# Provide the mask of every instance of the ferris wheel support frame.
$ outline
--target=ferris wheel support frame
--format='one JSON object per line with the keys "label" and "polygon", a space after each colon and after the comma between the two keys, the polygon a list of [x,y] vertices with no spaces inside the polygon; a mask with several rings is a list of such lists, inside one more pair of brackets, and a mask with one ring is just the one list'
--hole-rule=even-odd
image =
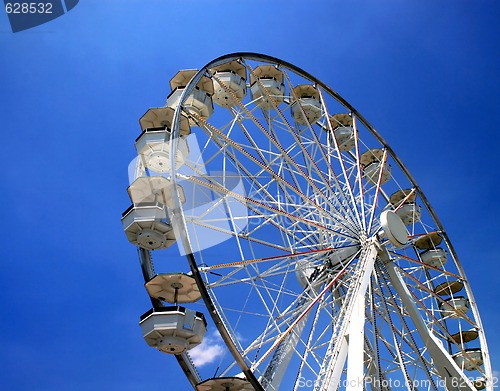
{"label": "ferris wheel support frame", "polygon": [[[366,256],[366,265],[363,271],[363,274],[359,281],[360,287],[354,298],[354,302],[353,309],[349,317],[347,361],[347,391],[355,391],[364,389],[363,381],[364,365],[364,355],[359,352],[364,352],[365,342],[365,335],[364,331],[365,323],[365,299],[368,286],[377,256],[378,251],[376,241],[369,241],[368,246],[369,246]],[[347,335],[340,337],[344,339],[347,338]]]}

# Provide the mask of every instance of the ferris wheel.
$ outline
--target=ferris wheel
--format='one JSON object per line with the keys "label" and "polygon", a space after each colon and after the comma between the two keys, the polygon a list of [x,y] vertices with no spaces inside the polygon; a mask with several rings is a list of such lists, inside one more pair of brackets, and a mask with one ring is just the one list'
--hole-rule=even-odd
{"label": "ferris wheel", "polygon": [[129,167],[131,206],[121,218],[128,240],[137,246],[146,288],[153,307],[141,317],[140,325],[147,344],[175,358],[196,391],[276,390],[312,390],[316,391],[355,390],[493,390],[493,378],[485,336],[476,302],[461,264],[440,221],[413,177],[381,135],[340,95],[312,75],[285,61],[255,53],[234,53],[217,58],[198,70],[180,70],[170,81],[171,92],[165,106],[150,108],[140,120],[142,132],[135,143],[138,155]]}

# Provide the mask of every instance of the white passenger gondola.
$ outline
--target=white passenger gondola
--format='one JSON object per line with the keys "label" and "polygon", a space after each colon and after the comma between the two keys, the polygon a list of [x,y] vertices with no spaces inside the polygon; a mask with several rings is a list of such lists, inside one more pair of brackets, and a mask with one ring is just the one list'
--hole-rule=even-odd
{"label": "white passenger gondola", "polygon": [[378,182],[381,170],[383,169],[380,183],[383,184],[389,181],[391,174],[391,166],[385,162],[382,161],[384,155],[384,151],[381,149],[371,149],[362,154],[360,158],[360,163],[363,170],[364,177],[369,183],[373,184],[377,184]]}
{"label": "white passenger gondola", "polygon": [[339,151],[344,152],[348,151],[354,148],[355,142],[353,123],[352,117],[346,113],[342,113],[340,114],[336,114],[330,117],[330,124],[335,138],[338,146]]}
{"label": "white passenger gondola", "polygon": [[[170,143],[172,123],[174,113],[174,109],[167,107],[149,109],[140,120],[142,131],[141,135],[137,138],[135,146],[138,153],[144,161],[147,168],[159,173],[170,172]],[[189,148],[185,136],[191,132],[187,117],[181,114],[180,123],[180,137],[178,138],[177,149],[175,156],[176,165],[176,169],[183,165],[189,154]]]}
{"label": "white passenger gondola", "polygon": [[467,298],[462,296],[450,298],[440,303],[439,307],[442,312],[443,317],[448,317],[459,318],[464,316],[468,312],[469,308],[469,302]]}
{"label": "white passenger gondola", "polygon": [[394,193],[390,197],[390,202],[394,209],[396,209],[396,213],[402,220],[406,225],[411,225],[414,223],[419,221],[421,217],[421,212],[422,208],[416,204],[416,194],[409,189],[407,190],[400,190]]}
{"label": "white passenger gondola", "polygon": [[[232,93],[238,100],[242,101],[246,94],[246,69],[242,64],[237,61],[233,61],[211,69],[212,78],[214,87],[214,92],[213,99],[216,104],[222,107],[233,107],[237,105],[237,103],[233,97]],[[228,87],[232,92],[227,91]]]}
{"label": "white passenger gondola", "polygon": [[292,102],[290,107],[292,115],[297,123],[303,125],[314,124],[321,118],[322,112],[319,91],[313,85],[303,84],[295,87],[293,91],[297,99]]}
{"label": "white passenger gondola", "polygon": [[275,103],[277,107],[284,101],[285,87],[283,82],[284,78],[283,72],[274,66],[270,65],[262,65],[255,68],[253,72],[250,76],[250,90],[252,98],[255,102],[256,105],[265,110],[269,110],[274,108]]}
{"label": "white passenger gondola", "polygon": [[447,260],[447,255],[448,257],[447,251],[441,248],[432,249],[426,250],[419,255],[423,263],[429,266],[437,268],[442,268],[446,264]]}
{"label": "white passenger gondola", "polygon": [[143,336],[149,346],[154,347],[163,352],[171,354],[179,354],[184,352],[197,346],[201,343],[206,332],[207,323],[203,314],[180,306],[154,308],[141,316],[140,326],[142,330]]}
{"label": "white passenger gondola", "polygon": [[[161,130],[166,131],[170,133],[173,125],[172,123],[175,110],[171,107],[160,107],[156,108],[152,108],[148,109],[146,113],[141,117],[139,121],[142,131],[150,130],[151,131]],[[181,115],[179,128],[180,132],[180,136],[186,136],[190,134],[191,130],[189,124],[185,115]]]}
{"label": "white passenger gondola", "polygon": [[418,249],[423,250],[427,250],[436,248],[442,241],[442,237],[437,233],[436,232],[432,232],[427,234],[419,236],[414,242],[414,244]]}
{"label": "white passenger gondola", "polygon": [[481,349],[475,348],[470,349],[465,349],[465,351],[461,351],[453,355],[453,358],[456,364],[462,369],[469,371],[475,370],[483,364],[483,360],[482,353]]}
{"label": "white passenger gondola", "polygon": [[447,251],[437,246],[442,242],[442,238],[439,234],[435,232],[430,233],[426,234],[419,237],[415,240],[414,244],[418,249],[423,251],[418,254],[422,262],[426,265],[437,268],[442,268],[446,264],[448,255]]}
{"label": "white passenger gondola", "polygon": [[[126,235],[130,242],[148,250],[164,249],[170,247],[176,240],[174,232],[170,224],[165,206],[173,208],[172,188],[169,180],[163,177],[139,177],[128,187],[128,192],[133,205],[123,214],[122,221]],[[185,197],[182,187],[178,185],[180,199],[185,203]]]}
{"label": "white passenger gondola", "polygon": [[149,250],[164,249],[169,247],[175,243],[176,239],[172,227],[167,218],[164,206],[158,202],[146,202],[133,205],[122,214],[122,223],[128,240],[133,244]]}
{"label": "white passenger gondola", "polygon": [[414,203],[406,203],[397,209],[396,213],[402,220],[406,225],[411,225],[414,223],[419,221],[421,216],[421,207]]}
{"label": "white passenger gondola", "polygon": [[[213,109],[212,96],[214,92],[214,87],[211,79],[206,76],[203,76],[191,93],[184,102],[184,107],[190,112],[200,116],[203,120],[207,120],[213,113]],[[171,79],[170,84],[172,90],[171,94],[167,97],[167,103],[166,105],[175,109],[178,105],[182,94],[185,88],[191,79],[198,71],[196,70],[181,70]],[[190,119],[189,123],[193,126],[197,125],[196,121]]]}
{"label": "white passenger gondola", "polygon": [[[138,178],[129,186],[128,191],[130,198],[134,204],[138,204],[148,202],[158,202],[170,208],[174,207],[172,194],[173,190],[170,181],[164,177],[160,176],[146,177],[143,176]],[[184,203],[185,199],[183,188],[179,185],[177,185],[181,202]]]}

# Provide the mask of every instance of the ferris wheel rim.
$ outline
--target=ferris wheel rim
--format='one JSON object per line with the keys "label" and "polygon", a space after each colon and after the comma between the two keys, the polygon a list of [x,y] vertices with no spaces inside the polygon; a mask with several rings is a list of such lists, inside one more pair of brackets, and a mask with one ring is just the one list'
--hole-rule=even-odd
{"label": "ferris wheel rim", "polygon": [[[434,221],[447,245],[464,280],[467,295],[471,300],[471,305],[476,322],[480,329],[481,344],[485,354],[489,356],[480,315],[464,271],[453,246],[436,213],[418,184],[407,168],[385,140],[367,120],[351,105],[335,91],[326,84],[307,72],[292,64],[274,57],[262,54],[249,52],[236,52],[219,57],[209,62],[198,71],[187,85],[181,95],[179,104],[174,113],[172,128],[173,141],[170,146],[172,152],[176,147],[176,140],[179,135],[179,128],[182,106],[188,95],[201,78],[209,69],[233,60],[246,59],[279,65],[295,72],[306,79],[315,83],[353,113],[353,114],[387,150],[412,185]],[[171,187],[177,197],[173,197],[174,207],[174,214],[178,224],[185,229],[180,230],[182,244],[184,247],[189,264],[198,285],[202,291],[202,297],[221,335],[238,364],[249,381],[256,390],[264,390],[236,346],[232,343],[232,339],[225,327],[221,318],[217,315],[215,307],[202,278],[185,228],[185,222],[181,204],[178,195],[178,186],[175,175],[172,175]],[[175,167],[174,154],[170,153],[171,167]],[[489,359],[484,361],[487,367],[490,363]],[[487,373],[491,373],[491,368],[485,368]]]}

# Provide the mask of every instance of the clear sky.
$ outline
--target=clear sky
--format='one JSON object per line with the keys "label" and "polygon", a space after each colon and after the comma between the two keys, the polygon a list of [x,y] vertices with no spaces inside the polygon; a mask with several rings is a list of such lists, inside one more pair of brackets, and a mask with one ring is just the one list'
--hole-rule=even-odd
{"label": "clear sky", "polygon": [[13,35],[4,9],[0,11],[0,149],[3,159],[0,195],[2,210],[0,277],[0,382],[2,390],[72,391],[172,389],[178,391],[191,390],[174,359],[154,351],[144,343],[138,324],[139,316],[150,308],[136,254],[123,233],[120,216],[130,203],[127,194],[127,165],[135,155],[134,141],[140,131],[138,120],[149,107],[162,105],[169,92],[168,80],[180,69],[199,68],[216,56],[237,51],[255,51],[282,58],[312,73],[340,93],[374,125],[409,168],[437,212],[458,253],[474,291],[485,328],[494,370],[500,370],[499,301],[500,252],[495,239],[499,218],[499,137],[500,4],[495,0],[470,0],[238,1],[82,0],[73,10],[54,21]]}

